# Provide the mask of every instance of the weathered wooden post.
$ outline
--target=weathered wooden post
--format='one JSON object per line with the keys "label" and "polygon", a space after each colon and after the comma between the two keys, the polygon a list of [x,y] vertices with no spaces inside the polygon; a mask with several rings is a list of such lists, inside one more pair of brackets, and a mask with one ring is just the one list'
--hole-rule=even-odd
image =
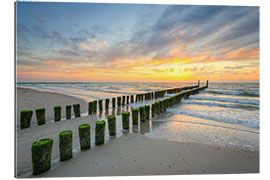
{"label": "weathered wooden post", "polygon": [[127,97],[126,104],[129,104],[129,94]]}
{"label": "weathered wooden post", "polygon": [[46,123],[45,112],[45,108],[39,108],[41,109],[37,109],[35,110],[36,114],[37,123],[38,125],[42,125]]}
{"label": "weathered wooden post", "polygon": [[122,106],[126,105],[125,104],[125,96],[122,96]]}
{"label": "weathered wooden post", "polygon": [[109,109],[109,105],[110,99],[106,99],[105,102],[105,108],[107,112]]}
{"label": "weathered wooden post", "polygon": [[73,104],[73,106],[75,117],[76,118],[81,116],[80,113],[80,104]]}
{"label": "weathered wooden post", "polygon": [[60,121],[61,119],[61,106],[55,106],[54,109],[54,119],[55,123],[56,121]]}
{"label": "weathered wooden post", "polygon": [[153,103],[152,106],[151,115],[152,113],[152,118],[155,117],[156,109],[156,103]]}
{"label": "weathered wooden post", "polygon": [[81,150],[85,150],[90,149],[91,145],[91,137],[90,128],[90,124],[83,124],[78,127],[79,133],[80,144],[80,148]]}
{"label": "weathered wooden post", "polygon": [[31,120],[33,112],[32,110],[23,110],[25,111],[21,111],[20,116],[20,125],[21,129],[27,128],[30,127],[31,123]]}
{"label": "weathered wooden post", "polygon": [[121,105],[121,97],[117,97],[117,106],[120,107]]}
{"label": "weathered wooden post", "polygon": [[94,100],[93,102],[94,104],[93,109],[93,113],[97,113],[97,100]]}
{"label": "weathered wooden post", "polygon": [[140,115],[140,120],[141,122],[145,122],[146,114],[145,110],[145,106],[141,106],[143,107],[139,107]]}
{"label": "weathered wooden post", "polygon": [[70,130],[66,130],[68,131],[64,131],[60,133],[59,134],[59,145],[60,157],[60,161],[63,161],[71,159],[73,157],[72,148],[72,131]]}
{"label": "weathered wooden post", "polygon": [[148,120],[150,119],[150,105],[146,105],[145,108],[145,112],[146,114],[145,119]]}
{"label": "weathered wooden post", "polygon": [[53,143],[53,139],[41,139],[41,140],[33,142],[32,145],[31,151],[32,153],[32,170],[33,170],[32,174],[34,175],[38,175],[43,173],[47,171],[51,168],[51,158]]}
{"label": "weathered wooden post", "polygon": [[66,119],[71,119],[71,112],[72,106],[70,105],[66,105]]}
{"label": "weathered wooden post", "polygon": [[134,101],[134,95],[131,95],[131,103],[135,102]]}
{"label": "weathered wooden post", "polygon": [[206,86],[208,89],[208,81],[207,79]]}
{"label": "weathered wooden post", "polygon": [[130,112],[126,111],[127,112],[122,112],[122,126],[123,130],[128,131],[129,131],[129,126]]}
{"label": "weathered wooden post", "polygon": [[98,121],[96,122],[95,135],[95,144],[98,145],[104,144],[105,132],[105,124],[106,124],[104,120],[100,121]]}
{"label": "weathered wooden post", "polygon": [[102,112],[103,110],[103,100],[98,100],[99,108],[99,112]]}
{"label": "weathered wooden post", "polygon": [[107,117],[108,121],[108,124],[109,134],[111,137],[115,137],[116,135],[116,116],[115,115],[111,115]]}
{"label": "weathered wooden post", "polygon": [[115,100],[116,102],[116,98],[112,98],[112,107],[113,109],[117,106],[114,105],[116,105]]}
{"label": "weathered wooden post", "polygon": [[138,125],[139,110],[138,108],[134,108],[133,110],[132,108],[132,124],[134,125]]}
{"label": "weathered wooden post", "polygon": [[198,85],[197,85],[199,88],[200,84],[200,80],[198,80]]}
{"label": "weathered wooden post", "polygon": [[94,102],[92,101],[88,103],[88,115],[92,115],[94,110]]}

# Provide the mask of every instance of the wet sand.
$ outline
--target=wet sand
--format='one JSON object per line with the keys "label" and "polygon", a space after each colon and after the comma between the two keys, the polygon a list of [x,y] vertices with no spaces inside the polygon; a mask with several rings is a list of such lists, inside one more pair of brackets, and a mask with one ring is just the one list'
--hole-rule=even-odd
{"label": "wet sand", "polygon": [[157,139],[152,139],[140,134],[127,134],[129,135],[124,135],[117,139],[111,140],[106,144],[98,146],[90,150],[82,152],[75,158],[66,162],[62,163],[61,167],[52,170],[42,175],[42,177],[72,177],[95,176],[119,176],[142,175],[169,175],[192,174],[215,174],[238,173],[259,173],[259,168],[258,153],[254,151],[247,151],[236,148],[227,148],[216,145],[211,145],[183,142],[176,142]]}
{"label": "wet sand", "polygon": [[[211,145],[188,142],[180,142],[168,141],[164,139],[153,139],[139,133],[118,134],[119,138],[108,140],[108,135],[104,145],[97,146],[93,147],[94,143],[94,134],[95,122],[101,118],[96,115],[91,115],[64,121],[47,123],[41,126],[36,126],[21,130],[17,130],[17,177],[32,177],[31,173],[32,169],[31,160],[31,143],[42,138],[54,138],[52,157],[53,168],[49,171],[41,175],[47,177],[68,177],[91,176],[135,175],[180,174],[243,173],[259,173],[259,152],[246,150],[235,147],[225,147],[217,145]],[[25,93],[20,93],[18,88],[18,99],[25,99],[25,103],[18,103],[18,109],[23,109],[32,105],[32,107],[43,98],[48,108],[53,107],[55,103],[59,104],[57,98],[61,99],[64,104],[69,100],[73,100],[69,96],[53,93],[47,93],[29,90],[30,94]],[[59,162],[58,135],[63,130],[73,130],[73,138],[74,158],[65,162]],[[91,139],[92,149],[85,151],[79,151],[78,126],[85,123],[91,123]],[[117,130],[121,129],[121,124],[117,124]],[[108,134],[108,129],[106,126],[106,134]],[[37,96],[31,96],[34,92]],[[78,101],[85,101],[74,98]],[[74,102],[69,101],[71,105]]]}

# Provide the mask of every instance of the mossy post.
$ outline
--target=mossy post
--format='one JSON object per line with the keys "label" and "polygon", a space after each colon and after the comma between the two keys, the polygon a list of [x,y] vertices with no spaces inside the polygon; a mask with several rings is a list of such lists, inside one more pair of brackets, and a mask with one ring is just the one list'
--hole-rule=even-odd
{"label": "mossy post", "polygon": [[107,112],[109,109],[109,105],[110,99],[106,99],[105,102],[105,108]]}
{"label": "mossy post", "polygon": [[152,111],[151,109],[152,117],[152,118],[155,117],[156,109],[156,103],[153,103],[152,106]]}
{"label": "mossy post", "polygon": [[94,102],[92,101],[88,103],[88,115],[92,115],[94,110]]}
{"label": "mossy post", "polygon": [[150,119],[150,105],[146,105],[145,107],[145,111],[146,115],[145,117],[147,120]]}
{"label": "mossy post", "polygon": [[132,124],[134,125],[138,125],[139,110],[138,108],[134,108],[133,110],[132,108]]}
{"label": "mossy post", "polygon": [[140,120],[141,122],[145,122],[145,115],[146,117],[145,113],[146,115],[145,110],[145,106],[141,107],[139,107],[140,115]]}
{"label": "mossy post", "polygon": [[33,142],[32,145],[31,151],[32,153],[32,165],[33,175],[38,175],[43,173],[47,171],[51,168],[51,158],[53,143],[53,139],[41,139],[41,140]]}
{"label": "mossy post", "polygon": [[95,133],[95,144],[98,145],[104,144],[105,132],[105,124],[106,124],[104,120],[100,121],[98,121],[96,122]]}
{"label": "mossy post", "polygon": [[91,137],[90,128],[90,124],[83,124],[78,127],[79,133],[80,144],[80,148],[81,150],[85,150],[90,149],[91,145]]}
{"label": "mossy post", "polygon": [[99,108],[99,112],[102,112],[103,110],[103,101],[102,100],[98,100]]}
{"label": "mossy post", "polygon": [[108,125],[109,133],[110,136],[115,137],[116,135],[116,116],[115,115],[111,115],[107,117],[108,121]]}
{"label": "mossy post", "polygon": [[81,116],[80,113],[80,104],[73,104],[73,106],[75,117],[76,118]]}
{"label": "mossy post", "polygon": [[60,121],[61,119],[61,106],[55,106],[54,109],[54,119],[55,123],[56,121]]}
{"label": "mossy post", "polygon": [[23,110],[25,111],[21,111],[20,116],[20,125],[21,129],[27,128],[30,127],[32,115],[33,115],[33,111],[31,110]]}
{"label": "mossy post", "polygon": [[134,101],[134,95],[131,95],[131,103],[135,102]]}
{"label": "mossy post", "polygon": [[122,126],[123,130],[129,131],[127,130],[129,130],[129,126],[130,112],[126,111],[127,112],[122,112]]}
{"label": "mossy post", "polygon": [[112,108],[115,108],[116,106],[115,107],[116,103],[116,98],[112,98]]}
{"label": "mossy post", "polygon": [[66,130],[68,131],[64,131],[60,133],[59,134],[59,145],[60,157],[60,161],[63,161],[71,159],[73,157],[72,148],[72,143],[73,139],[72,138],[72,131],[70,130]]}
{"label": "mossy post", "polygon": [[46,123],[45,112],[45,108],[39,108],[41,109],[37,109],[35,110],[37,122],[38,125],[42,125]]}
{"label": "mossy post", "polygon": [[71,110],[72,106],[70,105],[66,105],[66,119],[71,119]]}
{"label": "mossy post", "polygon": [[120,107],[121,105],[121,97],[117,97],[117,106]]}
{"label": "mossy post", "polygon": [[159,102],[155,102],[156,106],[156,113],[157,115],[160,114],[160,102],[158,101]]}
{"label": "mossy post", "polygon": [[93,102],[94,104],[93,109],[93,113],[97,113],[97,100],[94,100]]}

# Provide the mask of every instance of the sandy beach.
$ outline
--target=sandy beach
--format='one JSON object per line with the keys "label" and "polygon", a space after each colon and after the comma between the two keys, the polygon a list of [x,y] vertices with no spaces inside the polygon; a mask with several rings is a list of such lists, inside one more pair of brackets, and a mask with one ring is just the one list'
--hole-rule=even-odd
{"label": "sandy beach", "polygon": [[[236,147],[227,147],[216,145],[202,144],[191,142],[180,142],[168,141],[164,139],[153,139],[139,133],[118,134],[116,139],[106,139],[105,145],[94,146],[94,134],[95,122],[101,118],[96,115],[91,115],[64,121],[56,122],[51,122],[41,126],[35,126],[21,130],[17,130],[16,150],[17,172],[17,177],[32,177],[31,152],[31,146],[32,142],[45,138],[54,138],[52,157],[52,169],[38,177],[69,177],[92,176],[153,175],[158,175],[199,174],[247,173],[259,173],[259,152],[246,150]],[[40,107],[45,107],[48,119],[53,119],[53,106],[58,105],[64,105],[77,103],[81,103],[82,109],[86,110],[86,102],[77,98],[61,94],[37,91],[33,90],[17,88],[17,115],[21,110],[28,109],[34,109]],[[58,135],[63,130],[73,130],[73,142],[74,156],[71,160],[64,162],[59,162]],[[78,126],[85,123],[90,123],[91,127],[91,143],[93,147],[89,150],[80,152],[79,147]],[[106,134],[108,134],[108,129],[106,126]],[[122,128],[120,123],[117,128]]]}
{"label": "sandy beach", "polygon": [[[17,105],[16,107],[17,127],[21,126],[20,125],[20,112],[23,110],[33,110],[33,114],[32,119],[31,126],[37,126],[36,116],[35,111],[35,109],[42,108],[46,108],[46,120],[53,120],[54,118],[54,111],[53,107],[58,105],[62,106],[62,117],[65,117],[66,112],[65,111],[65,107],[66,105],[70,105],[78,103],[81,104],[81,111],[86,113],[87,109],[87,102],[81,99],[74,97],[66,95],[50,92],[42,92],[42,96],[40,91],[24,88],[16,88],[17,92],[16,101]],[[73,111],[72,114],[73,116]]]}

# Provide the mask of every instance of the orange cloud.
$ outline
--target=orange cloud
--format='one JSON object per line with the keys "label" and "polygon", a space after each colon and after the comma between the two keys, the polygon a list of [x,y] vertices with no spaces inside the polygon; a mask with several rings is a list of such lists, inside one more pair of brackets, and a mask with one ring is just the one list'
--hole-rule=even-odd
{"label": "orange cloud", "polygon": [[87,44],[82,42],[81,44],[80,42],[81,47],[85,49],[88,49],[89,51],[90,48]]}

